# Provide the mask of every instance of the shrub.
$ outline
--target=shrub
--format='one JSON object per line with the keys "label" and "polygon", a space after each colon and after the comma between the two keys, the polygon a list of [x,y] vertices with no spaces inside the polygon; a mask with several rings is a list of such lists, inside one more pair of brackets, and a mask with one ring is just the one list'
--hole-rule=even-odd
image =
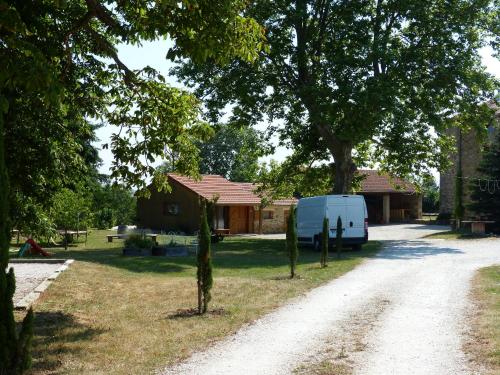
{"label": "shrub", "polygon": [[145,237],[141,235],[130,235],[125,241],[125,247],[128,248],[151,249],[154,245],[154,243],[152,239],[148,237]]}
{"label": "shrub", "polygon": [[296,219],[295,221],[296,210],[294,206],[292,206],[290,212],[288,219],[286,238],[286,246],[289,257],[290,265],[290,277],[293,278],[295,277],[296,263],[297,263],[298,253],[297,234],[296,229]]}

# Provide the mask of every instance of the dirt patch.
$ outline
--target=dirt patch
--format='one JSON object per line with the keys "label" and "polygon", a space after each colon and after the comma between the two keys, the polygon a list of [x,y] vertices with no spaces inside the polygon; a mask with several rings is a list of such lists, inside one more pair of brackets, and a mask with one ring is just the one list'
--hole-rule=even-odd
{"label": "dirt patch", "polygon": [[320,351],[313,354],[303,363],[294,370],[294,374],[299,375],[352,375],[356,360],[366,348],[366,337],[372,330],[381,315],[390,303],[388,299],[378,297],[372,299],[348,319],[341,322],[339,329],[329,337],[325,345]]}
{"label": "dirt patch", "polygon": [[188,309],[178,309],[175,313],[167,315],[168,319],[174,319],[185,318],[205,316],[218,316],[229,315],[229,312],[222,308],[209,309],[205,314],[199,314],[198,309],[192,308]]}

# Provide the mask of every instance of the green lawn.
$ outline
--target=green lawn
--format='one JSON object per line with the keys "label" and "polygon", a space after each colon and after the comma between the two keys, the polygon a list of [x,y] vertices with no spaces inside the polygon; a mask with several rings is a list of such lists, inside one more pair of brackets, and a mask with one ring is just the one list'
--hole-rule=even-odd
{"label": "green lawn", "polygon": [[473,319],[473,338],[467,346],[468,351],[471,352],[475,361],[485,368],[485,374],[500,374],[500,265],[496,265],[489,267],[483,268],[478,271],[473,281],[473,296],[478,306],[478,310]]}
{"label": "green lawn", "polygon": [[288,265],[283,240],[264,240],[248,238],[229,238],[213,246],[214,280],[213,297],[210,313],[205,316],[191,316],[191,309],[196,307],[195,257],[125,257],[121,255],[122,240],[106,243],[106,231],[95,231],[89,236],[86,248],[82,242],[66,251],[60,248],[48,249],[59,258],[73,258],[77,261],[56,280],[35,305],[34,373],[111,373],[115,374],[148,373],[159,367],[175,362],[235,331],[243,325],[310,289],[347,272],[378,251],[380,244],[372,241],[360,252],[344,251],[341,260],[330,260],[328,268],[319,268],[320,254],[309,249],[301,249],[297,271],[300,277],[292,281],[288,277]]}

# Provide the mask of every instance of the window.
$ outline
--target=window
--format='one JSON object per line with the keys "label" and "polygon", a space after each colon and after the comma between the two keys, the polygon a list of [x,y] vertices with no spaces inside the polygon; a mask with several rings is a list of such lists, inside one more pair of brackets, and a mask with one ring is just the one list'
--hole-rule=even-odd
{"label": "window", "polygon": [[175,216],[179,214],[179,205],[176,203],[171,203],[165,202],[163,206],[163,215],[168,216]]}
{"label": "window", "polygon": [[264,210],[262,213],[263,219],[266,220],[273,219],[274,217],[274,211],[268,210]]}

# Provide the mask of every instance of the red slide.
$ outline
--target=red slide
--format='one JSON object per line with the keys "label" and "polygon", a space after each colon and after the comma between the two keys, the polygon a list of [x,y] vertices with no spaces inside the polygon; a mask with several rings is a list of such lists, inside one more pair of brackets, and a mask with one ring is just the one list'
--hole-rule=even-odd
{"label": "red slide", "polygon": [[28,243],[29,243],[32,249],[33,252],[33,250],[36,252],[46,257],[48,257],[51,255],[47,252],[38,244],[32,239],[31,238],[26,241]]}

